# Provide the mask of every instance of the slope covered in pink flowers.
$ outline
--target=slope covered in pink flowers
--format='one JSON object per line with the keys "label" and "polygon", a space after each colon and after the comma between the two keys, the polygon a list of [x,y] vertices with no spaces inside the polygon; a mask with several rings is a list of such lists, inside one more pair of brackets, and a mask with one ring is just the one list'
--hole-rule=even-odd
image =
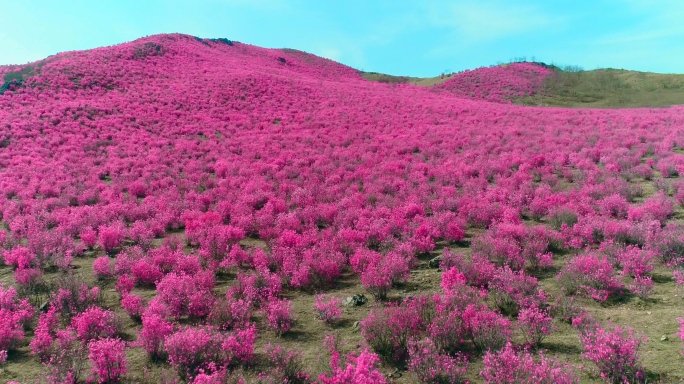
{"label": "slope covered in pink flowers", "polygon": [[474,69],[455,74],[452,78],[436,86],[437,89],[445,90],[460,97],[502,103],[511,103],[515,99],[535,95],[545,78],[553,74],[551,69],[532,62],[522,62]]}
{"label": "slope covered in pink flowers", "polygon": [[[670,305],[684,282],[684,228],[679,222],[684,194],[684,108],[603,110],[536,108],[502,104],[513,96],[529,93],[548,70],[527,63],[463,73],[435,89],[367,82],[354,69],[300,51],[265,49],[223,39],[201,39],[184,35],[159,35],[116,46],[59,54],[25,66],[0,67],[4,83],[0,100],[0,278],[0,380],[27,382],[41,376],[49,382],[158,382],[163,375],[194,383],[219,383],[242,377],[270,382],[501,382],[639,382],[647,375],[681,380],[681,368],[667,359],[682,347],[676,337],[680,307]],[[363,292],[372,303],[341,307],[340,299]],[[653,346],[662,333],[671,342]],[[649,324],[644,311],[661,321]]]}

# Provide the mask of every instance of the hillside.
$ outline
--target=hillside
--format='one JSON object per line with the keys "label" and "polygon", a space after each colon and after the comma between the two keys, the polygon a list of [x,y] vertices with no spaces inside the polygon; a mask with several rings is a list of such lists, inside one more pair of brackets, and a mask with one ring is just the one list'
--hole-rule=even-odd
{"label": "hillside", "polygon": [[522,98],[516,102],[526,105],[534,105],[572,107],[601,108],[665,107],[675,105],[684,105],[684,75],[651,73],[612,69],[601,69],[592,71],[572,70],[556,70],[554,76],[549,77],[546,82],[541,85],[535,95]]}
{"label": "hillside", "polygon": [[[232,41],[175,34],[152,36],[110,47],[62,53],[28,65],[0,67],[0,364],[1,382],[84,382],[94,369],[92,380],[137,382],[285,382],[419,382],[434,364],[454,381],[481,382],[513,372],[533,381],[599,383],[612,354],[601,354],[613,341],[631,362],[627,378],[672,383],[684,380],[678,333],[684,282],[684,108],[594,109],[522,106],[512,103],[553,74],[527,64],[451,76],[435,86],[369,81],[352,68],[293,49],[266,49]],[[97,368],[125,361],[126,373]],[[524,362],[514,372],[504,362]]]}
{"label": "hillside", "polygon": [[563,69],[541,63],[512,63],[508,64],[480,68],[432,78],[421,78],[394,76],[375,73],[363,73],[362,76],[367,80],[385,83],[404,83],[422,86],[432,86],[436,89],[446,89],[465,98],[523,105],[581,108],[627,108],[664,107],[676,105],[684,105],[684,75],[672,74],[662,74],[611,69],[583,70],[571,67]]}

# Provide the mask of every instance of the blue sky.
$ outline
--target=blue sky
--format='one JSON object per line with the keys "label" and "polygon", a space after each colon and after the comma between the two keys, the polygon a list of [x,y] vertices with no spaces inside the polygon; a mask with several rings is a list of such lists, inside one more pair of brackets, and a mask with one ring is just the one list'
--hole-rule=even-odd
{"label": "blue sky", "polygon": [[578,65],[586,69],[609,67],[668,73],[684,73],[684,1],[680,0],[519,0],[463,0],[441,1],[415,0],[339,0],[135,0],[64,0],[0,0],[3,18],[0,27],[0,64],[20,64],[41,59],[57,52],[85,49],[125,42],[151,34],[177,32],[204,37],[223,37],[242,42],[266,47],[295,48],[333,59],[361,70],[413,76],[433,76],[445,71],[457,71],[504,62],[523,56],[550,63]]}

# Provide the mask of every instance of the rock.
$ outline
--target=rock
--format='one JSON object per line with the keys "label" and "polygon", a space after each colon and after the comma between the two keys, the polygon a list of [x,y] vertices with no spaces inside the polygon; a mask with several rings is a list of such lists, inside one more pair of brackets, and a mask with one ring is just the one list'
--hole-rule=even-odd
{"label": "rock", "polygon": [[367,302],[367,298],[362,294],[356,294],[356,295],[348,297],[343,300],[342,304],[346,306],[359,306],[363,305]]}
{"label": "rock", "polygon": [[660,341],[668,341],[668,337],[666,335],[662,335],[660,338]]}
{"label": "rock", "polygon": [[649,315],[650,315],[653,313],[650,311],[645,312]]}
{"label": "rock", "polygon": [[402,378],[402,373],[400,372],[398,368],[396,368],[393,372],[386,375],[387,378],[392,379]]}
{"label": "rock", "polygon": [[440,256],[436,256],[436,257],[430,260],[429,260],[428,264],[430,268],[439,268],[442,258],[441,254]]}
{"label": "rock", "polygon": [[358,330],[360,327],[360,323],[359,321],[355,321],[353,324],[352,329],[354,330]]}

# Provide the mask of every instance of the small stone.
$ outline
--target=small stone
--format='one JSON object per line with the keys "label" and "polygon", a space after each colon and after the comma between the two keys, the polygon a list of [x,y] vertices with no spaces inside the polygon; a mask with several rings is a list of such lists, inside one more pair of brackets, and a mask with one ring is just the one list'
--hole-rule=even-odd
{"label": "small stone", "polygon": [[428,263],[429,267],[434,268],[438,268],[442,259],[442,256],[438,256],[430,260],[429,261]]}
{"label": "small stone", "polygon": [[669,338],[665,335],[664,335],[660,337],[660,341],[667,341],[668,339]]}
{"label": "small stone", "polygon": [[360,327],[360,323],[359,321],[355,321],[352,326],[353,330],[358,330]]}
{"label": "small stone", "polygon": [[650,311],[645,312],[649,315],[650,315],[653,313]]}
{"label": "small stone", "polygon": [[359,306],[363,305],[367,302],[367,298],[362,294],[356,294],[356,295],[348,297],[343,300],[342,304],[346,306]]}

